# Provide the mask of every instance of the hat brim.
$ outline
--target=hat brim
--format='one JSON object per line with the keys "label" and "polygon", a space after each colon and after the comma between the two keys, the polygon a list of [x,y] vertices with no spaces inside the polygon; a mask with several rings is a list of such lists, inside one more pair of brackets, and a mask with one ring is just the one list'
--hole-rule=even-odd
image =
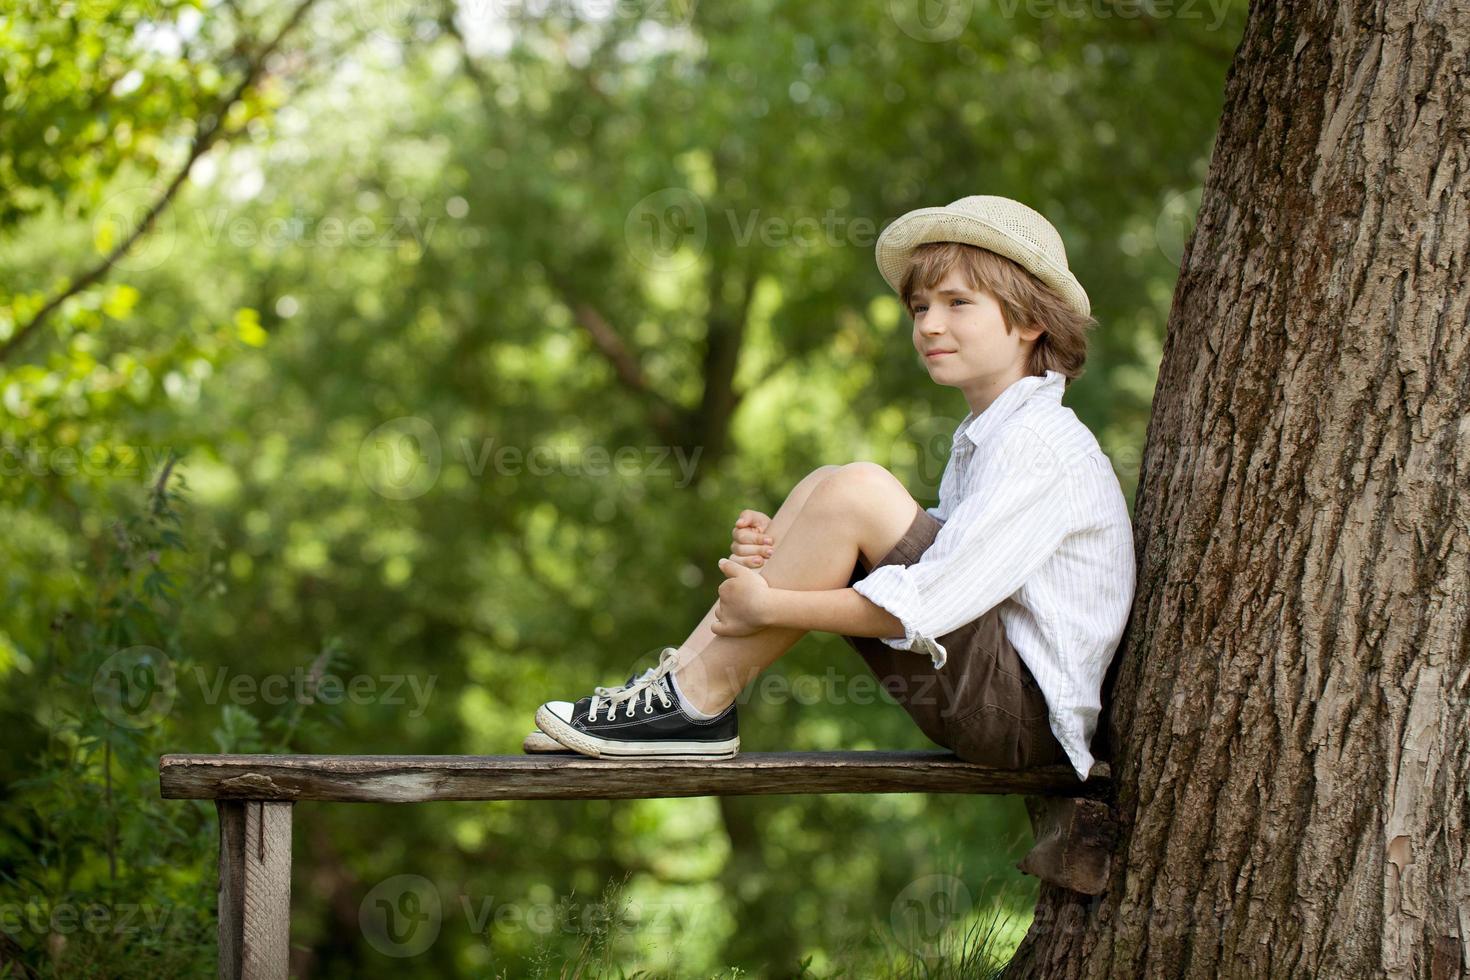
{"label": "hat brim", "polygon": [[1015,261],[1060,295],[1072,308],[1085,316],[1090,316],[1090,301],[1080,284],[1070,271],[1057,265],[1049,257],[977,216],[944,207],[927,207],[908,212],[893,221],[880,235],[876,244],[876,261],[881,274],[895,292],[901,292],[902,278],[913,250],[921,244],[933,242],[962,242],[989,250]]}

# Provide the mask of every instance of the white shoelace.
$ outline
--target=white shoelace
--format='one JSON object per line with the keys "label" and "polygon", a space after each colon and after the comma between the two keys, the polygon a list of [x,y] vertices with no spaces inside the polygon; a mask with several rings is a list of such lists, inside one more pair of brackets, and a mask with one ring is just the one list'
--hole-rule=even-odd
{"label": "white shoelace", "polygon": [[597,686],[593,689],[595,694],[605,698],[611,695],[641,683],[650,677],[655,671],[657,667],[649,667],[640,675],[621,685],[611,686]]}
{"label": "white shoelace", "polygon": [[677,647],[665,647],[661,652],[659,665],[650,668],[632,684],[622,689],[597,688],[590,705],[588,721],[597,721],[599,707],[605,704],[609,709],[606,719],[615,720],[619,705],[625,705],[624,716],[631,719],[634,715],[639,695],[643,697],[643,713],[651,715],[653,699],[656,694],[662,706],[667,707],[672,701],[664,679],[677,664]]}

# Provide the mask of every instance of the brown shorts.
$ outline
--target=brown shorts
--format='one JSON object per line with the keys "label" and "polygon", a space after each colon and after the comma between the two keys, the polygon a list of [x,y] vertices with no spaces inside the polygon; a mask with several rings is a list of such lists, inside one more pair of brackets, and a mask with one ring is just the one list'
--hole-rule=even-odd
{"label": "brown shorts", "polygon": [[[1007,638],[996,608],[936,639],[947,650],[945,666],[935,670],[929,653],[897,650],[872,637],[842,636],[865,660],[885,690],[902,705],[929,739],[969,762],[1007,769],[1022,769],[1065,762],[1068,756],[1049,728],[1047,704],[1035,680]],[[876,566],[914,564],[934,540],[943,523],[921,508],[903,537]],[[860,554],[848,587],[866,576],[865,559]]]}

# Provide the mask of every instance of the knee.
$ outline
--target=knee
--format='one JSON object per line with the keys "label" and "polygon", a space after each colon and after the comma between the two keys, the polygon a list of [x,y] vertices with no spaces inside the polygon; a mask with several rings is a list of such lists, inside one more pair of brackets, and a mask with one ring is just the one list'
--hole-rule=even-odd
{"label": "knee", "polygon": [[831,467],[832,472],[817,486],[813,499],[821,498],[824,502],[841,506],[850,506],[866,503],[900,493],[908,495],[896,477],[882,465],[867,461],[858,461],[844,465]]}
{"label": "knee", "polygon": [[819,485],[842,470],[842,465],[829,464],[820,466],[808,473],[800,483],[813,487]]}
{"label": "knee", "polygon": [[841,466],[835,465],[823,465],[811,471],[794,486],[787,498],[796,500],[799,505],[803,505],[813,492],[831,477],[841,470]]}

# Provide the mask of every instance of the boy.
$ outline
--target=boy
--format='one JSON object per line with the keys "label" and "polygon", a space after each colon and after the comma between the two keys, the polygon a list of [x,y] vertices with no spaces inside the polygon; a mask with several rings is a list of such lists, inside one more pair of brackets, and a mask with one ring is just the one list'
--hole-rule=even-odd
{"label": "boy", "polygon": [[747,510],[737,524],[717,602],[681,647],[664,647],[658,664],[626,683],[571,702],[547,701],[535,714],[539,729],[554,745],[527,743],[528,750],[562,747],[597,757],[730,759],[739,749],[735,700],[744,686],[811,629],[841,633],[931,740],[970,761],[1014,770],[1068,761],[1083,780],[1094,761],[1089,748],[1100,710],[1101,684],[1130,612],[1135,572],[1131,522],[1117,478],[1091,432],[1060,401],[1065,385],[1082,372],[1091,317],[1087,295],[1068,268],[1062,238],[1045,218],[1019,202],[996,196],[974,196],[905,214],[884,230],[876,245],[878,268],[913,317],[912,341],[932,381],[961,390],[971,410],[955,433],[936,508],[922,508],[887,470],[870,462],[821,467],[799,482],[773,518]]}

